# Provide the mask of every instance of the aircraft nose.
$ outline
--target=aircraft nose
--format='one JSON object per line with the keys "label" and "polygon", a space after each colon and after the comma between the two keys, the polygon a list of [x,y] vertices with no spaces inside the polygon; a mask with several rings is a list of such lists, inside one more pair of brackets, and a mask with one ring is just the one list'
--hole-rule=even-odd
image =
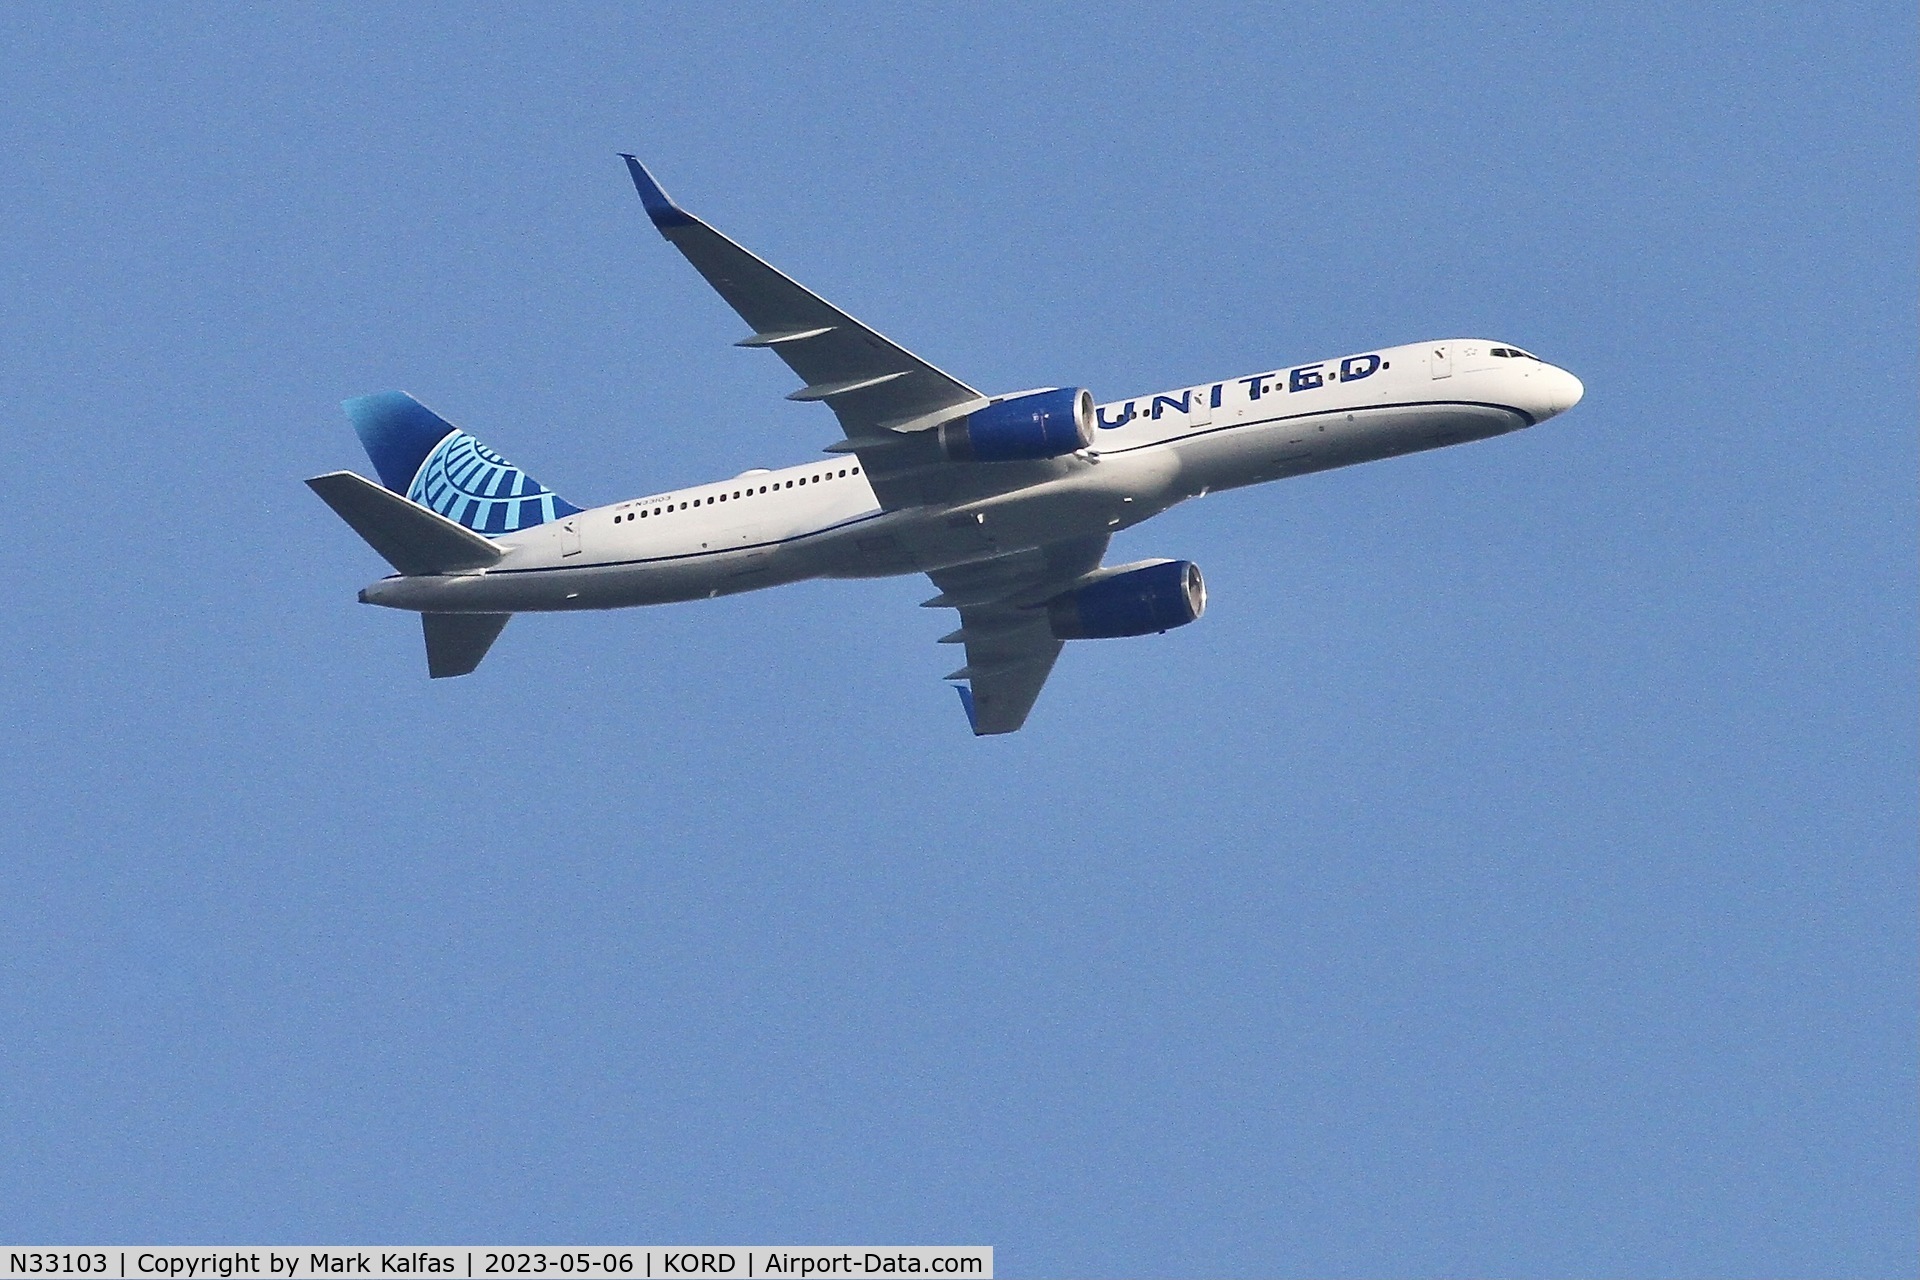
{"label": "aircraft nose", "polygon": [[1543,421],[1566,411],[1578,403],[1584,395],[1584,386],[1576,376],[1556,366],[1547,366],[1536,371],[1535,377],[1541,396],[1541,411],[1538,420]]}

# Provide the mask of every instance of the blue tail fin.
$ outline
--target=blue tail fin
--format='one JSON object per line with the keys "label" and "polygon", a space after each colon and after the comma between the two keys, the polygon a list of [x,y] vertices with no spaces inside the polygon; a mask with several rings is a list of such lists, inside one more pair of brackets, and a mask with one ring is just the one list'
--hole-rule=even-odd
{"label": "blue tail fin", "polygon": [[387,392],[343,401],[344,407],[384,486],[480,534],[497,535],[527,528],[581,511],[404,392]]}

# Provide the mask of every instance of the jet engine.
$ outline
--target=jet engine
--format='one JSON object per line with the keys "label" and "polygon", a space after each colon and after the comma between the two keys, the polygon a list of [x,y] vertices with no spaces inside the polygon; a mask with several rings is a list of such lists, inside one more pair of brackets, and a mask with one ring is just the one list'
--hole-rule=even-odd
{"label": "jet engine", "polygon": [[1181,560],[1157,560],[1120,567],[1047,603],[1049,624],[1053,635],[1060,639],[1107,638],[1134,636],[1164,631],[1191,623],[1204,613],[1207,593],[1200,570],[1192,562]]}
{"label": "jet engine", "polygon": [[997,401],[985,408],[939,426],[939,446],[950,460],[965,462],[993,462],[1044,459],[1068,454],[1090,446],[1094,437],[1095,420],[1092,396],[1086,389],[1066,388],[1032,392]]}

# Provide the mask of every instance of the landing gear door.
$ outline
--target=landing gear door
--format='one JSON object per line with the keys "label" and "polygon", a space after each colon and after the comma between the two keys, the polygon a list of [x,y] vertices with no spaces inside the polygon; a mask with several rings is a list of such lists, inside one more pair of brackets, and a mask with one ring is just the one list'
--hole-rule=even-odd
{"label": "landing gear door", "polygon": [[1431,378],[1438,379],[1450,377],[1452,372],[1451,352],[1449,344],[1438,344],[1430,347],[1430,362]]}

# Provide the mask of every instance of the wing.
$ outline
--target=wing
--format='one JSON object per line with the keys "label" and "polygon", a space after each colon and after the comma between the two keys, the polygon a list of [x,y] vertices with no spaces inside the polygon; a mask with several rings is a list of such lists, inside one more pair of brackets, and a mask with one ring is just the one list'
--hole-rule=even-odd
{"label": "wing", "polygon": [[976,736],[1010,733],[1022,727],[1064,644],[1053,637],[1043,605],[1100,564],[1110,538],[1103,534],[1060,542],[929,574],[942,593],[925,604],[929,607],[957,607],[963,625],[941,642],[965,644],[966,664],[947,678],[969,682],[960,692]]}
{"label": "wing", "polygon": [[885,508],[911,504],[918,495],[899,480],[941,461],[930,427],[987,406],[988,398],[847,315],[674,203],[634,155],[623,155],[646,211],[655,226],[749,325],[753,332],[735,345],[772,348],[806,384],[787,399],[825,402],[834,411],[848,439],[831,450],[858,454]]}

